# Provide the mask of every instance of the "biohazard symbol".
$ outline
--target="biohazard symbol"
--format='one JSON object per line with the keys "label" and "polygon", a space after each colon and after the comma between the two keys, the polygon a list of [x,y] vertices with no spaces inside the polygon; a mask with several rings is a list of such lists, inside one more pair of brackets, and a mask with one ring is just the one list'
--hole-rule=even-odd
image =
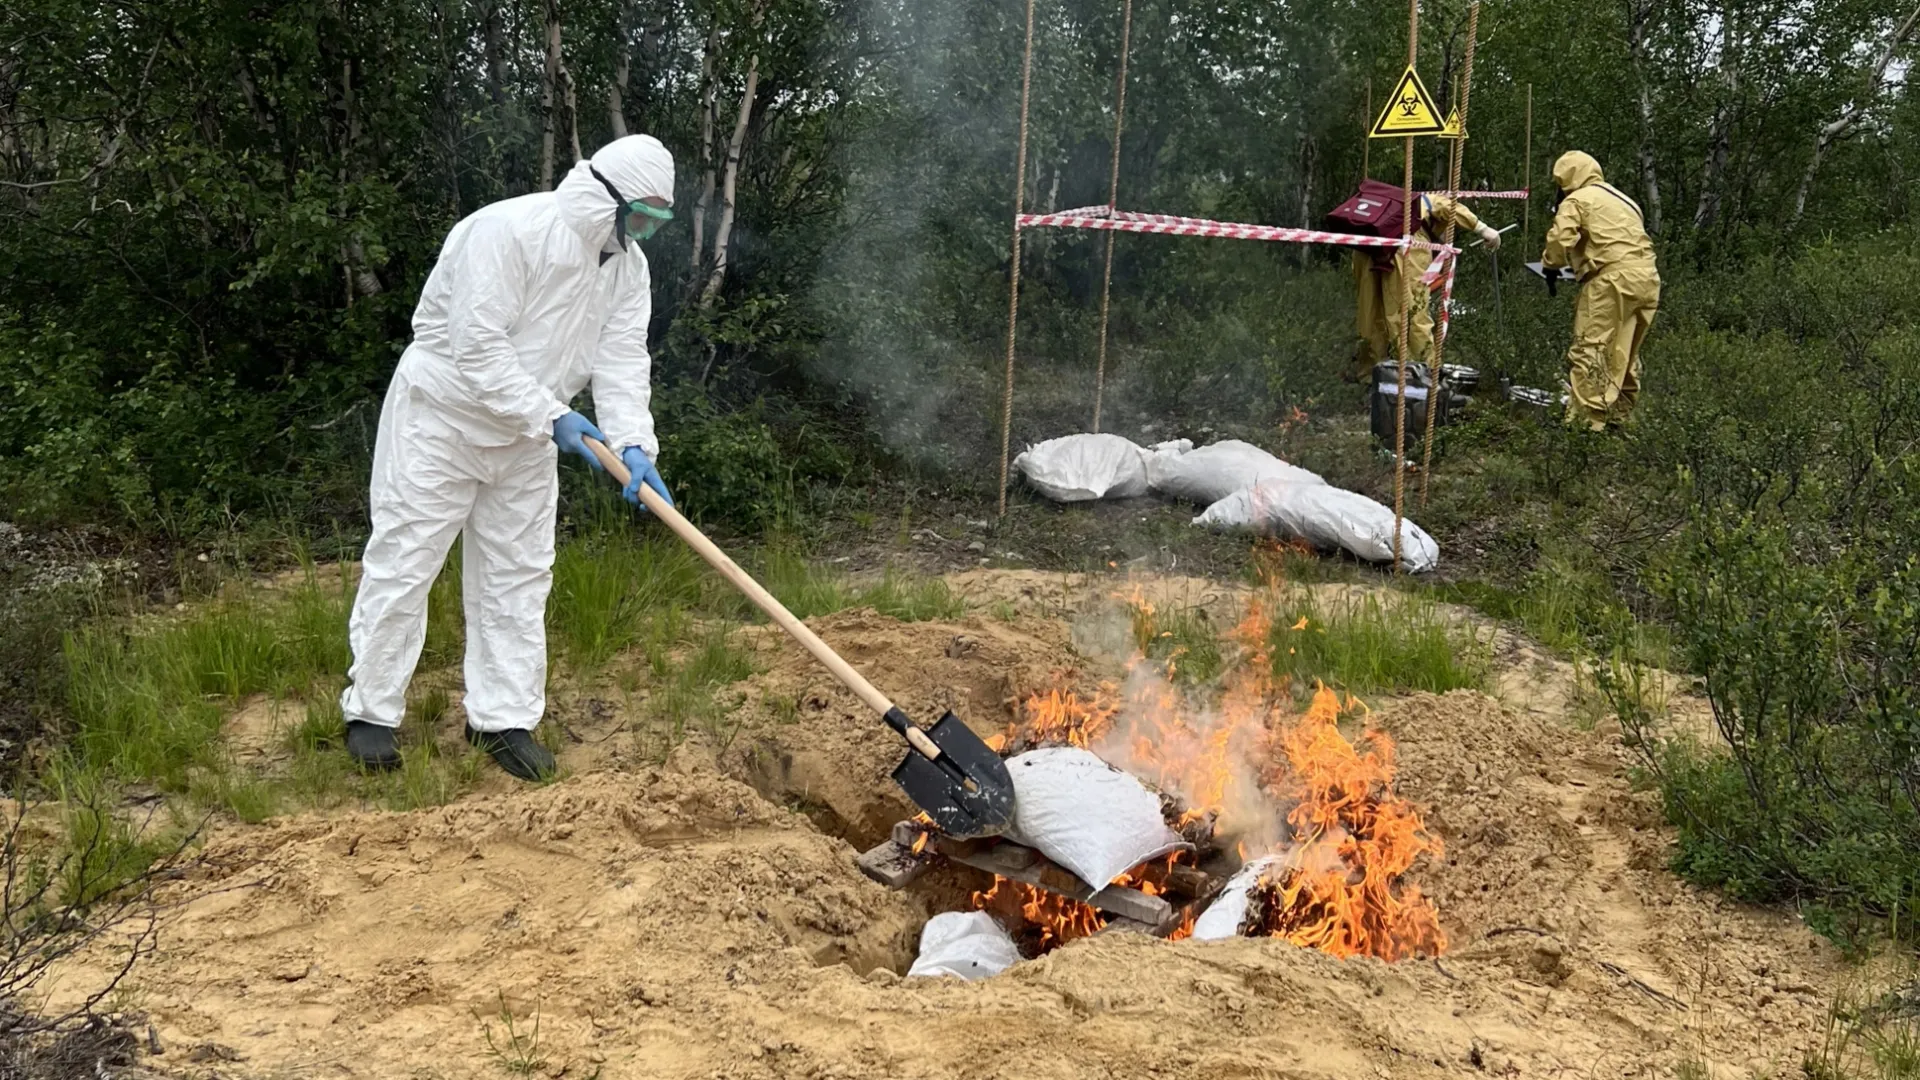
{"label": "biohazard symbol", "polygon": [[1445,128],[1433,99],[1413,68],[1409,65],[1370,132],[1370,137],[1383,138],[1441,134]]}
{"label": "biohazard symbol", "polygon": [[1468,137],[1465,130],[1457,108],[1450,112],[1442,130],[1437,133],[1439,138],[1464,140]]}

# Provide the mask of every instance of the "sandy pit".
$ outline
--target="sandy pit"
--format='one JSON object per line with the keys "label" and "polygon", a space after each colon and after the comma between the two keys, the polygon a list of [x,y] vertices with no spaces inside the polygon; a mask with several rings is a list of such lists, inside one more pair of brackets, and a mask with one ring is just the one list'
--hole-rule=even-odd
{"label": "sandy pit", "polygon": [[[493,785],[439,810],[302,816],[263,826],[217,826],[199,876],[176,887],[160,950],[132,979],[166,1053],[150,1065],[242,1077],[460,1078],[508,1074],[486,1040],[503,1041],[502,1004],[526,1027],[539,1012],[538,1075],[617,1078],[1256,1078],[1672,1076],[1683,1061],[1703,1061],[1715,1077],[1791,1073],[1818,1039],[1843,968],[1834,950],[1785,913],[1738,908],[1680,884],[1663,870],[1667,840],[1651,796],[1632,792],[1618,735],[1473,692],[1373,701],[1373,721],[1399,741],[1400,791],[1422,806],[1446,850],[1412,875],[1439,908],[1451,947],[1439,961],[1339,960],[1272,940],[1172,943],[1130,934],[1088,938],[980,983],[901,979],[925,917],[965,893],[960,878],[889,892],[855,870],[855,853],[908,811],[885,777],[901,748],[795,647],[759,640],[760,672],[742,686],[743,729],[721,753],[693,744],[650,766],[590,738],[564,756],[575,774],[545,789]],[[812,624],[910,712],[928,719],[951,707],[984,733],[1001,729],[1021,695],[1053,686],[1090,686],[1119,672],[1077,644],[1076,625],[1106,589],[970,574],[963,590],[1021,604],[1008,616],[908,624],[851,611]]]}

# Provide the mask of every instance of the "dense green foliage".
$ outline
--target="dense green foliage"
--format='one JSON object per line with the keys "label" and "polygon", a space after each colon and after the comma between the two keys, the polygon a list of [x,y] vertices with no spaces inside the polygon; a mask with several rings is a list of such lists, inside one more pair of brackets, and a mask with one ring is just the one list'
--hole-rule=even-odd
{"label": "dense green foliage", "polygon": [[[186,534],[240,515],[355,523],[374,418],[416,294],[449,224],[488,201],[529,191],[622,129],[657,133],[680,157],[679,219],[652,243],[667,476],[700,472],[695,509],[753,524],[776,518],[794,480],[847,467],[846,455],[799,452],[824,441],[963,476],[993,454],[1024,7],[1015,0],[950,5],[881,0],[722,0],[345,4],[156,3],[131,7],[31,0],[0,9],[0,491],[13,518],[91,518]],[[1633,0],[1575,17],[1548,0],[1502,0],[1482,13],[1467,183],[1514,187],[1574,144],[1594,152],[1645,202],[1671,264],[1721,265],[1782,243],[1868,232],[1907,213],[1912,104],[1876,64],[1903,9],[1888,0]],[[1341,0],[1216,4],[1199,13],[1164,0],[1136,5],[1120,191],[1127,206],[1283,223],[1317,220],[1361,175],[1363,103],[1392,84],[1406,48],[1398,11]],[[1275,246],[1123,236],[1117,248],[1113,414],[1124,428],[1152,416],[1256,417],[1308,395],[1344,347],[1343,286],[1307,252]],[[1056,209],[1105,200],[1120,4],[1050,0],[1038,4],[1028,206]],[[1016,441],[1085,424],[1099,284],[1099,237],[1035,234],[1027,247],[1027,322]],[[1422,13],[1421,69],[1443,97],[1464,61],[1465,3],[1439,0]],[[703,188],[720,185],[749,72],[754,90],[739,144],[738,206],[724,278],[714,278],[718,198],[699,216]],[[1441,184],[1441,154],[1430,140],[1416,164],[1424,185]],[[1522,159],[1527,86],[1533,86],[1534,160]],[[1373,147],[1373,173],[1398,176],[1397,148]],[[1822,125],[1844,124],[1811,170]],[[544,43],[556,19],[562,48],[550,69]],[[730,417],[759,401],[755,422]]]}
{"label": "dense green foliage", "polygon": [[1725,751],[1668,737],[1649,704],[1633,626],[1620,606],[1588,615],[1588,635],[1617,649],[1600,678],[1662,784],[1682,839],[1677,864],[1689,875],[1751,899],[1799,897],[1843,918],[1896,914],[1907,924],[1920,877],[1920,528],[1920,306],[1914,299],[1920,264],[1906,238],[1892,236],[1810,251],[1797,260],[1756,260],[1741,270],[1703,279],[1668,321],[1661,399],[1624,446],[1557,433],[1541,449],[1537,473],[1560,475],[1560,533],[1615,573],[1630,604],[1668,629],[1665,663],[1701,680]]}

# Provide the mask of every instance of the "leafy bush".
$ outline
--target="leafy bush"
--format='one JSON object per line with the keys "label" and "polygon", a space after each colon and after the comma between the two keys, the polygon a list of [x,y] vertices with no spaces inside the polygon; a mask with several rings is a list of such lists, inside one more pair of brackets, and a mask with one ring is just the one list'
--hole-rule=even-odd
{"label": "leafy bush", "polygon": [[663,395],[657,408],[661,440],[660,469],[681,510],[695,520],[721,522],[743,529],[760,530],[790,519],[792,503],[791,476],[773,432],[757,408],[723,414],[704,394],[692,390]]}
{"label": "leafy bush", "polygon": [[1911,915],[1920,889],[1920,561],[1910,554],[1888,563],[1865,545],[1841,549],[1820,562],[1806,560],[1807,537],[1799,530],[1727,510],[1701,513],[1659,584],[1673,610],[1675,654],[1702,680],[1725,751],[1668,736],[1615,675],[1601,671],[1601,681],[1660,784],[1680,838],[1675,867],[1686,876],[1749,900],[1800,899],[1835,927],[1864,916]]}

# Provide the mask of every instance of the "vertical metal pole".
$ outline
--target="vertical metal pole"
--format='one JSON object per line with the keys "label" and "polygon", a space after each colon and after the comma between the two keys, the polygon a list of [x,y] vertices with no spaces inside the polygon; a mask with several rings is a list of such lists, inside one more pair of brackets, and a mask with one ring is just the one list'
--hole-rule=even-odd
{"label": "vertical metal pole", "polygon": [[1372,98],[1372,82],[1370,74],[1367,81],[1365,104],[1362,121],[1363,158],[1361,180],[1370,178],[1371,125],[1373,121]]}
{"label": "vertical metal pole", "polygon": [[[1405,468],[1405,412],[1408,357],[1414,277],[1417,273],[1409,274],[1410,239],[1413,219],[1419,212],[1413,201],[1414,137],[1408,136],[1404,140],[1402,245],[1395,255],[1400,267],[1402,302],[1399,335],[1395,432],[1393,569],[1396,576],[1402,568],[1402,532]],[[1419,4],[1418,0],[1409,0],[1408,68],[1416,64]]]}
{"label": "vertical metal pole", "polygon": [[[1117,191],[1126,100],[1127,75],[1130,44],[1132,0],[1126,0],[1123,15],[1123,32],[1121,41],[1116,94],[1116,115],[1112,148],[1108,210],[1110,215],[1117,207]],[[1116,232],[1107,231],[1103,276],[1095,399],[1091,431],[1097,433],[1101,430],[1104,377],[1108,353],[1111,280]]]}
{"label": "vertical metal pole", "polygon": [[1024,211],[1029,122],[1035,0],[1027,0],[1018,145],[1016,163],[1015,212],[1011,243],[1010,291],[1002,423],[1002,450],[999,479],[998,517],[1006,515],[1010,454],[1010,427],[1014,386],[1014,359],[1016,346],[1021,264],[1021,225],[1019,220]]}
{"label": "vertical metal pole", "polygon": [[1524,244],[1531,244],[1530,215],[1532,201],[1531,188],[1531,146],[1533,126],[1533,83],[1528,83],[1527,88],[1525,114],[1525,132],[1523,156],[1523,188],[1527,193],[1527,197],[1523,203],[1523,220],[1522,231]]}

